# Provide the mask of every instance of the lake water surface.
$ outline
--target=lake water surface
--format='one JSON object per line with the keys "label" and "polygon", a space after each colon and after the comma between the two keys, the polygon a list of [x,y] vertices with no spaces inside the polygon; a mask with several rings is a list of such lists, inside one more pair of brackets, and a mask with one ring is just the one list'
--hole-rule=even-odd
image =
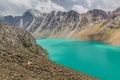
{"label": "lake water surface", "polygon": [[49,55],[48,55],[51,60],[58,63],[73,69],[87,74],[93,76],[94,76],[101,79],[102,80],[120,80],[120,48],[119,46],[115,46],[108,44],[106,44],[98,42],[88,41],[82,40],[66,39],[52,38],[48,38],[46,39],[36,39],[36,42],[48,51]]}

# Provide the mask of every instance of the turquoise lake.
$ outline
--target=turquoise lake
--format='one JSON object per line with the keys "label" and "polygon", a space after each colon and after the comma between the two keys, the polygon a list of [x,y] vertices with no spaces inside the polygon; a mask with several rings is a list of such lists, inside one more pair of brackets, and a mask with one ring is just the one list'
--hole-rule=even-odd
{"label": "turquoise lake", "polygon": [[109,44],[105,44],[103,43],[90,41],[82,40],[67,39],[51,38],[47,38],[45,39],[36,39],[37,44],[41,45],[41,46],[47,50],[49,54],[48,57],[53,61],[73,69],[87,74],[101,79],[102,80],[120,80],[120,46],[114,46]]}

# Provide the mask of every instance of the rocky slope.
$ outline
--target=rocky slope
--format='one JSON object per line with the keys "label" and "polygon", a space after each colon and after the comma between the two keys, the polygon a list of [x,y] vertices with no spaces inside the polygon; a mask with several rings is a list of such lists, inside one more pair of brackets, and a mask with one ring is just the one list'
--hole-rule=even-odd
{"label": "rocky slope", "polygon": [[36,44],[34,39],[29,32],[26,31],[22,29],[20,29],[6,25],[0,24],[0,80],[96,80],[98,79],[89,76],[82,73],[79,73],[77,72],[62,66],[50,61],[46,56],[47,55],[45,50],[41,47]]}
{"label": "rocky slope", "polygon": [[91,10],[86,13],[82,14],[80,14],[77,12],[72,10],[68,12],[60,12],[62,11],[57,12],[53,11],[50,13],[41,13],[37,10],[28,10],[24,15],[20,17],[16,16],[13,20],[13,18],[8,19],[4,18],[0,18],[0,22],[2,23],[6,23],[15,26],[23,27],[32,33],[34,37],[54,37],[75,38],[80,39],[93,40],[100,41],[108,43],[120,45],[120,35],[119,37],[120,29],[119,31],[120,25],[120,8],[117,8],[116,10],[109,12],[108,12],[101,10],[97,9]]}

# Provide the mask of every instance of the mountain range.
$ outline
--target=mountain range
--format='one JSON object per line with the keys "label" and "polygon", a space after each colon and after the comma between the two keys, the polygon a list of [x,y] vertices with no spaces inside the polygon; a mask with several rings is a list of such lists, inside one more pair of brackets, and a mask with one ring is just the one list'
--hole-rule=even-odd
{"label": "mountain range", "polygon": [[44,13],[40,11],[35,9],[31,9],[27,11],[21,16],[1,16],[0,19],[0,23],[9,24],[9,25],[18,27],[23,28],[27,30],[32,33],[32,35],[36,38],[45,38],[49,37],[54,38],[52,37],[63,38],[71,38],[88,40],[103,41],[101,42],[109,43],[117,45],[120,45],[120,35],[119,37],[120,31],[120,8],[118,8],[113,11],[104,11],[99,9],[89,10],[88,12],[81,14],[73,10],[67,11],[69,12],[59,11],[52,11],[48,13]]}

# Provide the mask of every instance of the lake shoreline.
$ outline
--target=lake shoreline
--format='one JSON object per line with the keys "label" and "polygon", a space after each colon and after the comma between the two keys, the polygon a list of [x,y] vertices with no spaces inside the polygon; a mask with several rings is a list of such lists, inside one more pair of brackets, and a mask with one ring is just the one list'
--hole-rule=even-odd
{"label": "lake shoreline", "polygon": [[[120,44],[112,43],[106,41],[102,41],[94,40],[85,39],[73,38],[55,38],[58,39],[65,39],[78,40],[89,41],[102,43],[105,44],[107,44],[115,46],[120,46]],[[34,38],[37,39],[54,39],[52,38]]]}
{"label": "lake shoreline", "polygon": [[[120,59],[120,46],[117,46],[100,42],[96,41],[82,40],[77,39],[61,38],[47,38],[42,39],[38,38],[37,40],[36,38],[37,44],[39,44],[48,51],[49,55],[48,54],[49,59],[60,64],[68,67],[83,73],[99,78],[103,80],[111,80],[115,79],[117,80],[119,79],[119,75],[118,77],[120,71],[119,67],[120,67],[119,63]],[[104,73],[104,75],[100,74],[103,73]]]}

